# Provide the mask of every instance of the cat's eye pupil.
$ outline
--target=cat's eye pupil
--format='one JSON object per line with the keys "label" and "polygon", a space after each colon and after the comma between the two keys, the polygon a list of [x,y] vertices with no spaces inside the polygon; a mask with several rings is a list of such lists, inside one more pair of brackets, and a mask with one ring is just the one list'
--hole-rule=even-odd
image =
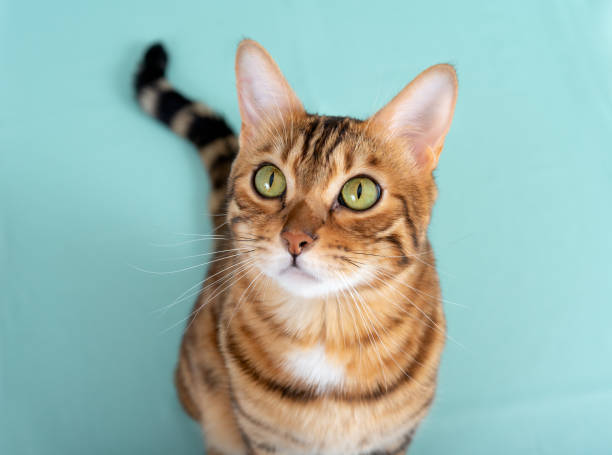
{"label": "cat's eye pupil", "polygon": [[366,176],[360,176],[349,179],[343,186],[339,196],[339,203],[355,211],[362,211],[370,208],[380,199],[381,191],[379,185],[373,180]]}
{"label": "cat's eye pupil", "polygon": [[257,169],[253,177],[253,185],[256,191],[262,196],[268,198],[276,198],[282,195],[286,189],[286,181],[284,175],[276,166],[270,164],[266,164]]}

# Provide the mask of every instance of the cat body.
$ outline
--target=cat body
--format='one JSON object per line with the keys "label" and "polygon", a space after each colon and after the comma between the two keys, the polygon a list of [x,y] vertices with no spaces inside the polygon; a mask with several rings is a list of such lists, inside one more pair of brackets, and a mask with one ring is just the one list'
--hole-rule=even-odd
{"label": "cat body", "polygon": [[185,331],[176,372],[176,387],[185,411],[201,423],[209,454],[404,454],[417,427],[433,403],[438,366],[445,339],[445,325],[438,279],[426,230],[437,191],[432,174],[452,117],[456,95],[456,76],[451,66],[439,64],[423,73],[384,108],[367,121],[307,114],[266,50],[251,40],[242,41],[237,54],[237,81],[242,123],[239,141],[223,121],[205,106],[192,102],[175,91],[164,78],[166,55],[159,45],[148,50],[135,82],[141,107],[196,144],[212,177],[210,208],[213,215],[217,251]]}

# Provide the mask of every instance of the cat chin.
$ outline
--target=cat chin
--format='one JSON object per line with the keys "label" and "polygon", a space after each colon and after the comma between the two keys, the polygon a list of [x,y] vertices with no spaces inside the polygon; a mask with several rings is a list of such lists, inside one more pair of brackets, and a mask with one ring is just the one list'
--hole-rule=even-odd
{"label": "cat chin", "polygon": [[292,294],[300,297],[309,298],[317,297],[326,294],[328,286],[326,282],[297,267],[289,266],[274,276],[278,284],[285,290]]}
{"label": "cat chin", "polygon": [[[306,298],[315,298],[333,295],[345,289],[347,285],[338,280],[317,277],[302,268],[290,266],[272,275],[268,275],[275,279],[280,287],[289,293],[297,297]],[[348,281],[359,281],[353,279]],[[352,285],[357,283],[349,283]]]}
{"label": "cat chin", "polygon": [[321,263],[315,258],[307,258],[300,256],[297,261],[297,267],[293,265],[288,253],[284,252],[280,254],[267,257],[257,265],[262,273],[275,281],[278,286],[289,294],[304,299],[313,299],[332,296],[344,291],[348,288],[357,285],[365,280],[365,276],[362,272],[349,275],[342,275],[344,279],[339,279],[329,271],[329,265]]}
{"label": "cat chin", "polygon": [[290,294],[300,298],[311,299],[325,296],[333,294],[337,291],[336,287],[327,283],[319,281],[320,282],[313,281],[312,279],[308,282],[296,280],[291,280],[279,277],[277,277],[277,282],[280,286],[282,288]]}

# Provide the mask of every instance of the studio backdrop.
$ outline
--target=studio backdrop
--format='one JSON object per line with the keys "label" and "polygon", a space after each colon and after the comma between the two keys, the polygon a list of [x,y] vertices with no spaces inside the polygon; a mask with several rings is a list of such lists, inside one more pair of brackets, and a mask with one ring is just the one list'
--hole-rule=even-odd
{"label": "studio backdrop", "polygon": [[605,1],[207,1],[55,1],[3,0],[0,4],[0,454],[201,454],[200,428],[181,411],[172,383],[179,341],[194,298],[176,299],[203,278],[206,268],[199,256],[213,247],[197,235],[212,232],[207,212],[208,179],[194,149],[142,113],[133,98],[132,77],[144,48],[155,40],[162,40],[171,53],[170,79],[191,97],[204,100],[240,129],[233,64],[237,43],[246,36],[257,40],[272,53],[308,111],[367,118],[425,68],[440,61],[455,65],[459,76],[459,95],[455,115],[436,174],[440,193],[429,230],[439,267],[449,331],[434,408],[422,426],[410,451],[414,454],[518,454],[612,454],[612,144],[612,3]]}

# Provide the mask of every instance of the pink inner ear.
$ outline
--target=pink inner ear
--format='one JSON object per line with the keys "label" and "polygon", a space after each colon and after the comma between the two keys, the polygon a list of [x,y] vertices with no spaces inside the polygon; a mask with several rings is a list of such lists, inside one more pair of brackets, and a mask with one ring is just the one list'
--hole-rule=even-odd
{"label": "pink inner ear", "polygon": [[236,60],[237,85],[240,108],[243,124],[247,127],[258,127],[271,122],[279,121],[285,116],[292,112],[303,111],[302,105],[273,60],[261,46],[253,41],[244,40],[239,47]]}
{"label": "pink inner ear", "polygon": [[377,113],[373,120],[386,131],[389,137],[401,140],[410,150],[412,157],[418,165],[432,169],[436,167],[439,155],[446,135],[450,127],[455,105],[457,90],[457,81],[454,69],[448,65],[436,65],[422,73],[406,87],[386,106]]}

